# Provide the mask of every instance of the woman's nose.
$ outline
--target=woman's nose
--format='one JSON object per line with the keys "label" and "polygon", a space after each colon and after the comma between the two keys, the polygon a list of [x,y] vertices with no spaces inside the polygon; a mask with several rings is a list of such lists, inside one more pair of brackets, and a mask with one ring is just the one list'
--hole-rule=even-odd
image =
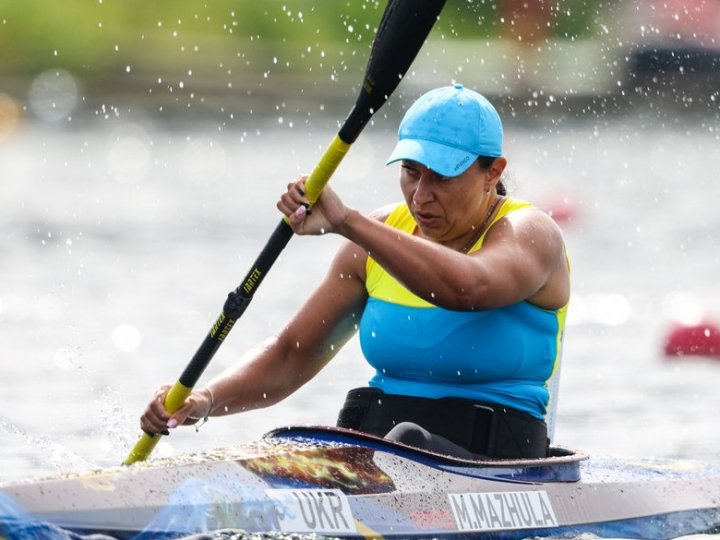
{"label": "woman's nose", "polygon": [[424,171],[417,183],[415,191],[413,195],[413,202],[416,204],[423,204],[432,201],[434,196],[432,189],[433,180],[432,176],[436,175],[432,171],[428,170]]}

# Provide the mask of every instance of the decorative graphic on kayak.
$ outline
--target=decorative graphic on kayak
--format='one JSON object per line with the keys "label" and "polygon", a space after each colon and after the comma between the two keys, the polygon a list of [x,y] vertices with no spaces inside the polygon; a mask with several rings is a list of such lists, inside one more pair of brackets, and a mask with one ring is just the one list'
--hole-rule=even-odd
{"label": "decorative graphic on kayak", "polygon": [[392,479],[374,463],[373,458],[375,451],[371,449],[358,447],[339,447],[335,448],[317,448],[302,452],[261,457],[245,460],[240,465],[262,478],[274,487],[292,487],[297,488],[308,487],[337,488],[348,494],[360,494],[390,492],[396,490]]}
{"label": "decorative graphic on kayak", "polygon": [[511,492],[499,492],[448,494],[448,498],[458,529],[464,531],[511,530],[536,528],[557,527],[558,523],[547,493],[543,491],[515,491]]}
{"label": "decorative graphic on kayak", "polygon": [[166,504],[133,540],[152,540],[180,533],[189,535],[198,531],[210,531],[219,527],[249,530],[272,530],[277,521],[277,510],[275,504],[267,499],[261,487],[237,482],[221,475],[204,478],[188,478],[182,482],[168,498]]}

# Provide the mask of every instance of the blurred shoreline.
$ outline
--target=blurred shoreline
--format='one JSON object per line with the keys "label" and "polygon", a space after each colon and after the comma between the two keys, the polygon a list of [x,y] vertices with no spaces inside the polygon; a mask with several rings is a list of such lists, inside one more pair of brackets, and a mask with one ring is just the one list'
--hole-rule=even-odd
{"label": "blurred shoreline", "polygon": [[[110,78],[83,82],[84,90],[71,110],[61,118],[44,118],[24,100],[15,98],[26,93],[32,81],[24,80],[5,81],[0,97],[0,133],[4,123],[28,124],[39,123],[64,129],[69,129],[121,118],[127,121],[173,126],[187,124],[217,125],[223,129],[241,128],[249,123],[303,121],[316,114],[342,122],[358,96],[356,87],[290,92],[282,82],[253,87],[227,89],[220,84],[204,83],[183,94],[177,92],[157,91],[148,96],[148,88],[152,86],[151,78],[136,78],[132,85]],[[646,116],[648,120],[662,123],[672,118],[697,117],[718,119],[720,100],[717,95],[695,94],[676,87],[672,94],[658,93],[619,92],[558,94],[548,90],[507,93],[484,91],[480,85],[469,85],[481,91],[495,105],[507,124],[591,122],[613,117]],[[383,115],[398,122],[410,99],[437,85],[422,85],[409,83],[400,87],[399,95],[384,106]],[[444,80],[436,86],[453,82]]]}
{"label": "blurred shoreline", "polygon": [[[231,129],[264,122],[309,124],[316,115],[342,120],[354,103],[385,2],[327,3],[320,6],[310,1],[246,3],[221,2],[199,5],[191,0],[149,5],[138,1],[84,3],[78,0],[52,5],[35,0],[5,4],[0,29],[0,139],[22,123],[38,122],[70,128],[115,118],[173,126],[200,123]],[[609,117],[639,116],[653,123],[679,122],[681,118],[718,120],[720,105],[720,3],[703,0],[646,0],[529,2],[518,0],[448,2],[430,37],[381,114],[395,121],[416,97],[429,89],[458,81],[487,95],[509,123],[596,121]]]}
{"label": "blurred shoreline", "polygon": [[[459,81],[482,92],[496,105],[506,122],[531,123],[535,121],[559,123],[641,114],[658,121],[689,115],[717,117],[720,104],[720,51],[683,48],[636,47],[628,50],[609,48],[600,40],[585,40],[566,47],[563,43],[546,41],[542,50],[531,53],[506,40],[486,41],[429,42],[425,48],[433,53],[420,56],[384,109],[385,116],[399,119],[406,106],[427,89]],[[14,113],[20,123],[37,121],[60,124],[65,128],[115,118],[172,125],[198,122],[217,125],[230,129],[244,126],[250,120],[306,122],[316,112],[342,121],[355,100],[363,76],[365,59],[357,58],[345,64],[345,71],[338,75],[331,67],[306,71],[295,69],[260,70],[256,67],[233,71],[213,65],[205,59],[181,67],[169,65],[162,69],[135,67],[126,71],[93,71],[75,74],[60,68],[38,74],[5,76],[0,87],[0,131]]]}

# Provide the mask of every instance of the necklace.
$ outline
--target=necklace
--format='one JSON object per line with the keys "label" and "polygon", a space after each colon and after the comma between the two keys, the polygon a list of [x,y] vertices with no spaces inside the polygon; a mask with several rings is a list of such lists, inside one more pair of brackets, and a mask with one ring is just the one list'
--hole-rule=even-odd
{"label": "necklace", "polygon": [[498,196],[491,207],[484,219],[482,223],[477,227],[477,231],[463,247],[460,251],[463,253],[467,253],[474,245],[482,235],[485,231],[489,223],[491,217],[497,208],[499,204],[503,198]]}

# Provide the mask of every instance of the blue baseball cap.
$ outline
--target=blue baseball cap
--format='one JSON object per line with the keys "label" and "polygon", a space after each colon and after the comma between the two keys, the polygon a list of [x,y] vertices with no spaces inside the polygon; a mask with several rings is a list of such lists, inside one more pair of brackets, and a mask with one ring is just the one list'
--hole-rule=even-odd
{"label": "blue baseball cap", "polygon": [[421,164],[443,176],[452,177],[463,173],[479,156],[498,157],[502,155],[503,130],[499,115],[490,102],[480,94],[458,83],[452,86],[439,88],[428,92],[422,96],[409,108],[400,124],[398,134],[399,141],[385,165],[402,160],[410,160]]}

